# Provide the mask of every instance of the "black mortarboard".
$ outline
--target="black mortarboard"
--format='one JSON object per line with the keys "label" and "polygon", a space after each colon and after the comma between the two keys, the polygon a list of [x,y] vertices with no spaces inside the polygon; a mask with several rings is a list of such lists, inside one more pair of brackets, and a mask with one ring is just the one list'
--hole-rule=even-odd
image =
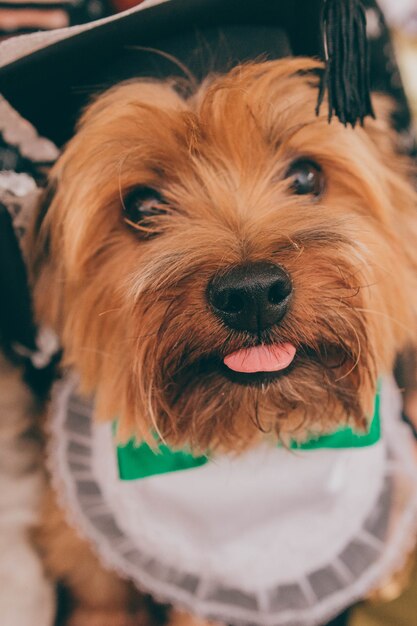
{"label": "black mortarboard", "polygon": [[[13,40],[0,48],[0,91],[12,105],[44,135],[60,146],[71,136],[76,118],[90,95],[119,81],[136,76],[163,77],[182,74],[181,63],[199,79],[211,71],[223,71],[240,61],[257,58],[280,58],[289,54],[328,57],[327,68],[322,77],[321,100],[326,89],[330,98],[329,115],[336,114],[343,123],[354,124],[373,112],[369,95],[365,12],[374,11],[383,34],[385,28],[381,14],[374,0],[251,0],[166,0],[159,2],[151,1],[123,14],[86,26],[63,30],[58,41],[56,32]],[[29,53],[32,45],[41,48]],[[377,84],[379,77],[373,72]],[[7,61],[1,60],[2,52]]]}

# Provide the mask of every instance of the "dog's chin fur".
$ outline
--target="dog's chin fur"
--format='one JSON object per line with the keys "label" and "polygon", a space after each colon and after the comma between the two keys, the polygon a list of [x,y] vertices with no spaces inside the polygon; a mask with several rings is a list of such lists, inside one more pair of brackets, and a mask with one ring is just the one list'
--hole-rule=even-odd
{"label": "dog's chin fur", "polygon": [[[76,133],[52,171],[50,192],[37,217],[32,244],[33,278],[38,319],[58,330],[64,351],[64,363],[79,370],[84,391],[95,392],[99,419],[120,418],[120,437],[148,438],[155,430],[172,445],[241,450],[266,434],[303,438],[308,431],[325,431],[348,422],[361,429],[372,412],[378,376],[391,369],[395,355],[414,338],[417,306],[416,195],[408,178],[407,163],[396,154],[395,137],[389,129],[389,104],[376,98],[377,118],[354,130],[315,112],[318,63],[305,58],[238,66],[227,75],[209,78],[192,96],[182,97],[171,83],[134,81],[117,86],[97,98],[84,113]],[[215,316],[206,302],[207,285],[212,278],[235,264],[265,260],[284,266],[293,283],[293,302],[283,322],[255,338],[226,328]],[[292,342],[298,349],[293,364],[278,375],[246,377],[230,374],[221,362],[226,354],[259,343]],[[155,231],[153,238],[123,221],[123,196],[138,185],[158,189],[170,205],[166,213],[147,225]],[[320,197],[293,195],[285,174],[292,161],[305,156],[321,165],[326,188]]]}

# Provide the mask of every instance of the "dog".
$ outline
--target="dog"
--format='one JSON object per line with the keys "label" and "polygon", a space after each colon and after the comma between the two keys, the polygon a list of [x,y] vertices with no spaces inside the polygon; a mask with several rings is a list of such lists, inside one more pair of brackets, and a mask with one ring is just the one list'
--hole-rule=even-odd
{"label": "dog", "polygon": [[[376,97],[377,117],[354,129],[327,120],[327,112],[315,113],[316,87],[322,64],[306,57],[240,65],[224,75],[211,76],[190,92],[168,81],[134,80],[115,86],[95,99],[84,111],[75,134],[51,171],[49,186],[34,222],[30,240],[31,276],[37,320],[56,331],[63,349],[62,368],[76,370],[82,397],[93,395],[95,416],[101,424],[117,419],[117,439],[125,443],[132,437],[153,447],[156,438],[176,450],[189,449],[196,455],[245,455],[263,442],[279,441],[284,448],[294,441],[302,444],[312,432],[322,436],[346,425],[366,433],[380,376],[391,371],[398,353],[415,341],[417,306],[417,195],[411,182],[411,164],[398,154],[395,135],[389,126],[390,102]],[[61,495],[51,490],[46,499],[39,537],[48,573],[68,587],[74,600],[70,626],[128,626],[144,622],[144,605],[133,586],[102,565],[86,539],[76,534],[58,503]],[[169,625],[194,625],[209,622],[180,609],[170,612]]]}

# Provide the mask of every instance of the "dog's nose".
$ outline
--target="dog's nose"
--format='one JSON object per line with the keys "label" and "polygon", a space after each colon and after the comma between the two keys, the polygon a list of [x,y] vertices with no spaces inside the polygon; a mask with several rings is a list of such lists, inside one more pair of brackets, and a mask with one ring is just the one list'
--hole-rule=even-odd
{"label": "dog's nose", "polygon": [[233,267],[223,274],[213,279],[209,285],[208,292],[208,300],[215,314],[228,326],[234,329],[252,332],[258,332],[266,329],[280,322],[286,313],[291,296],[292,290],[291,280],[287,272],[281,267],[275,264],[267,262],[254,262]]}

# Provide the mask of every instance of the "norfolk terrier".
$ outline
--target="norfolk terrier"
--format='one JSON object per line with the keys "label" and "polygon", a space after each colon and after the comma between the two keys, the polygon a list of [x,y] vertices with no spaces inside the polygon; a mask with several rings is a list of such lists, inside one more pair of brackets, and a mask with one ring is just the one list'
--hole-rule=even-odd
{"label": "norfolk terrier", "polygon": [[[30,253],[37,320],[57,331],[63,350],[62,366],[77,372],[82,396],[94,396],[94,413],[99,423],[117,421],[117,438],[121,443],[133,438],[154,448],[156,439],[176,450],[188,449],[195,455],[244,455],[263,442],[304,442],[312,432],[322,435],[347,426],[359,432],[366,431],[372,414],[378,379],[391,370],[398,353],[415,339],[417,308],[417,197],[411,181],[410,163],[398,154],[395,134],[390,128],[390,102],[375,97],[376,117],[353,129],[314,111],[321,64],[310,59],[296,58],[240,65],[226,74],[211,76],[189,94],[182,84],[137,79],[119,84],[97,97],[83,113],[76,132],[51,172],[49,187],[34,224]],[[89,544],[71,529],[50,490],[40,535],[48,571],[69,588],[74,599],[72,626],[120,626],[143,623],[142,603],[134,588],[101,565]],[[198,624],[198,619],[174,610],[168,618],[171,624]]]}

